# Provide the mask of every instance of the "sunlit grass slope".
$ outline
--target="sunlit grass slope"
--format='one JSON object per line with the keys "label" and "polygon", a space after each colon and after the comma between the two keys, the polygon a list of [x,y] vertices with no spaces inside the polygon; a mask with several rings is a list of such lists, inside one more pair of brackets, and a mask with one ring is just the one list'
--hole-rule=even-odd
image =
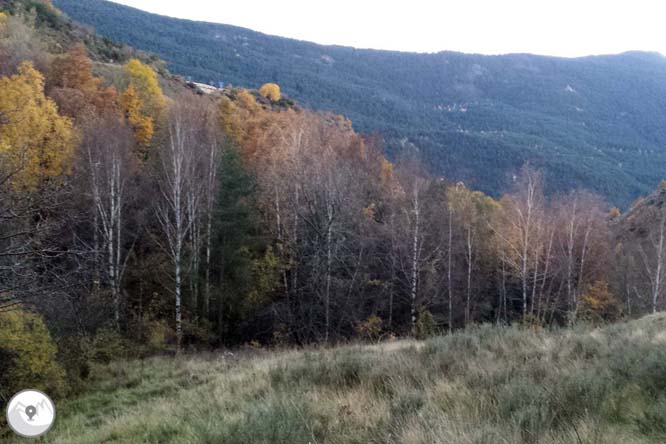
{"label": "sunlit grass slope", "polygon": [[666,443],[666,316],[659,315],[600,329],[561,330],[553,332],[484,326],[423,342],[396,342],[373,346],[347,346],[323,351],[288,351],[246,356],[215,355],[152,359],[142,362],[120,362],[96,369],[90,389],[79,398],[60,403],[58,423],[45,442],[55,443],[291,443],[601,443]]}

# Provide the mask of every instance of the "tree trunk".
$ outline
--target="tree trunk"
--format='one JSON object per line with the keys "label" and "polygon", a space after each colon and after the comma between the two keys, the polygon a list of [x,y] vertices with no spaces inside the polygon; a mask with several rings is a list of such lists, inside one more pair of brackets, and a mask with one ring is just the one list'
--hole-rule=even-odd
{"label": "tree trunk", "polygon": [[178,255],[176,259],[175,272],[175,303],[176,325],[177,349],[180,353],[182,346],[182,324],[181,301],[181,274],[180,255]]}
{"label": "tree trunk", "polygon": [[453,296],[452,273],[452,235],[453,213],[453,209],[449,204],[448,239],[448,256],[447,273],[448,277],[447,281],[448,289],[448,314],[449,332],[452,332],[453,328]]}
{"label": "tree trunk", "polygon": [[393,209],[390,218],[391,246],[391,271],[389,287],[389,308],[388,329],[391,330],[393,323],[393,309],[395,288],[396,272],[396,251],[395,228],[395,213]]}
{"label": "tree trunk", "polygon": [[[176,327],[177,349],[180,353],[182,346],[182,314],[181,310],[182,296],[182,281],[181,272],[182,266],[181,262],[182,256],[182,247],[183,237],[185,236],[182,217],[182,173],[182,158],[174,162],[174,186],[173,191],[175,222],[174,270],[175,274],[175,309]],[[179,157],[183,154],[177,154]]]}
{"label": "tree trunk", "polygon": [[543,278],[541,282],[541,286],[539,291],[539,295],[537,303],[537,317],[541,318],[542,302],[544,293],[549,271],[551,257],[552,253],[552,249],[554,238],[554,230],[552,230],[549,240],[548,248],[546,252],[545,262],[544,267]]}
{"label": "tree trunk", "polygon": [[217,168],[216,155],[218,148],[216,141],[212,141],[210,145],[207,180],[206,195],[206,235],[205,258],[205,282],[202,309],[202,318],[207,321],[210,320],[210,300],[211,284],[210,279],[212,231],[213,207],[214,209],[217,172]]}
{"label": "tree trunk", "polygon": [[411,287],[410,295],[411,307],[411,321],[412,333],[416,334],[416,315],[418,268],[419,257],[418,256],[420,219],[419,195],[417,185],[415,182],[413,193],[413,203],[414,221],[413,242],[412,266]]}
{"label": "tree trunk", "polygon": [[576,227],[575,223],[577,203],[576,197],[574,198],[571,216],[569,225],[567,249],[567,295],[571,312],[575,312],[576,300],[573,287],[573,265],[574,259],[573,255],[574,249],[574,244]]}
{"label": "tree trunk", "polygon": [[210,319],[209,311],[210,307],[210,299],[211,287],[210,278],[211,256],[211,246],[212,224],[212,208],[209,208],[207,217],[206,230],[206,248],[205,271],[205,282],[203,303],[202,310],[202,316],[204,320],[209,321]]}
{"label": "tree trunk", "polygon": [[664,242],[664,230],[666,221],[666,217],[662,216],[660,223],[659,239],[657,253],[657,264],[655,274],[655,282],[652,300],[652,312],[655,313],[657,312],[657,304],[659,296],[661,289],[661,279],[663,258]]}
{"label": "tree trunk", "polygon": [[325,301],[325,342],[328,343],[330,330],[330,294],[331,282],[332,260],[332,239],[333,209],[332,205],[329,201],[327,204],[327,215],[328,217],[326,242],[327,246],[327,265],[326,278]]}
{"label": "tree trunk", "polygon": [[527,316],[528,306],[528,262],[530,235],[532,220],[532,214],[534,202],[534,191],[532,181],[528,185],[528,190],[526,206],[526,213],[527,211],[526,220],[523,229],[523,240],[521,272],[522,288],[522,305],[523,317]]}
{"label": "tree trunk", "polygon": [[467,280],[466,303],[465,320],[466,324],[470,322],[471,296],[471,284],[472,262],[472,231],[471,226],[467,226]]}
{"label": "tree trunk", "polygon": [[578,292],[582,289],[584,276],[584,269],[587,251],[590,233],[592,228],[588,219],[588,224],[585,232],[581,254],[581,259],[579,271],[578,281],[577,288],[574,289],[574,306],[573,319],[575,319],[577,315],[578,305]]}

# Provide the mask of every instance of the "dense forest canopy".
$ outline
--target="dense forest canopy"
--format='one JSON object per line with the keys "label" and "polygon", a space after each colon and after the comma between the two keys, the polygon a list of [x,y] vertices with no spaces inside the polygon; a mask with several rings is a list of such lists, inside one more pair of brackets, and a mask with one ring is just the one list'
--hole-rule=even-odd
{"label": "dense forest canopy", "polygon": [[[267,83],[257,90],[228,87],[209,94],[163,72],[151,57],[119,58],[117,63],[94,58],[99,39],[82,37],[62,46],[77,28],[47,1],[1,2],[0,29],[0,246],[0,398],[23,386],[46,388],[55,396],[68,392],[89,375],[89,364],[122,355],[136,356],[252,343],[267,345],[326,343],[404,335],[421,337],[478,323],[523,324],[534,326],[571,325],[580,321],[600,323],[660,310],[664,308],[666,214],[663,208],[666,183],[624,215],[584,188],[548,197],[544,172],[527,163],[517,170],[509,188],[493,190],[499,199],[429,172],[427,154],[408,143],[391,162],[382,151],[381,139],[357,133],[347,117],[307,110],[282,95],[279,84]],[[120,45],[120,54],[135,54]],[[41,344],[26,350],[25,343]]]}
{"label": "dense forest canopy", "polygon": [[[666,115],[662,112],[666,99],[666,59],[657,53],[635,53],[570,59],[519,54],[500,56],[486,56],[455,53],[419,54],[325,46],[271,36],[232,26],[188,21],[158,16],[102,0],[58,0],[54,2],[73,18],[94,27],[102,35],[154,53],[165,59],[173,72],[207,84],[222,82],[256,89],[266,82],[278,83],[286,94],[313,108],[344,114],[352,120],[356,129],[365,133],[378,132],[386,138],[391,156],[401,151],[408,142],[420,147],[431,172],[469,185],[495,197],[507,184],[507,178],[526,161],[544,170],[548,195],[581,187],[591,189],[623,209],[639,195],[648,192],[662,179],[666,164]],[[484,30],[471,29],[475,34]]]}

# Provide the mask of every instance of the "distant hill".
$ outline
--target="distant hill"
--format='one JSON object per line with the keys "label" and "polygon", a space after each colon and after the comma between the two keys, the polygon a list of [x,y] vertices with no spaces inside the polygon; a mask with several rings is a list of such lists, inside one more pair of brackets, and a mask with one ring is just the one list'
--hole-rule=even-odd
{"label": "distant hill", "polygon": [[569,59],[520,54],[500,56],[471,55],[451,52],[420,54],[326,46],[272,36],[232,26],[175,19],[151,14],[102,0],[53,0],[54,4],[74,19],[95,28],[103,36],[153,53],[166,60],[171,71],[201,82],[222,82],[255,88],[267,81],[278,82],[288,95],[313,108],[338,112],[350,117],[358,131],[380,133],[386,138],[388,153],[394,153],[408,142],[420,147],[431,172],[467,182],[471,186],[497,196],[505,187],[510,173],[526,161],[545,169],[551,193],[580,185],[605,195],[615,205],[625,206],[637,196],[650,190],[666,175],[666,58],[656,53],[631,52],[618,55]]}
{"label": "distant hill", "polygon": [[59,53],[67,49],[77,42],[84,42],[88,48],[91,58],[96,61],[123,63],[132,58],[137,58],[151,65],[163,74],[166,74],[162,61],[156,56],[125,45],[119,44],[97,34],[90,29],[68,18],[56,9],[50,6],[48,0],[0,0],[0,10],[13,14],[22,11],[30,11],[41,36],[49,50],[55,53]]}

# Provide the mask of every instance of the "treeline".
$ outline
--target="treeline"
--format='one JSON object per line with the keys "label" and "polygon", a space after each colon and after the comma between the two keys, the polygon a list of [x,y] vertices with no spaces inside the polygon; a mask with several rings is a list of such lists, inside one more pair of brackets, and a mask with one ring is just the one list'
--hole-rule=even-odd
{"label": "treeline", "polygon": [[659,309],[662,305],[664,217],[641,227],[643,241],[618,244],[611,230],[621,217],[590,192],[578,191],[546,200],[541,173],[527,165],[514,176],[500,201],[426,173],[417,148],[408,146],[390,163],[382,153],[381,140],[356,134],[346,118],[302,110],[281,99],[278,85],[268,84],[257,93],[237,88],[209,96],[196,94],[183,84],[160,79],[152,68],[135,59],[122,66],[93,65],[82,43],[57,56],[34,34],[26,45],[21,18],[1,15],[0,24],[0,272],[0,397],[25,384],[63,392],[66,378],[75,382],[89,375],[89,362],[175,350],[257,343],[264,345],[334,342],[357,337],[376,339],[393,335],[427,335],[480,322],[567,325],[582,319],[598,323]]}

